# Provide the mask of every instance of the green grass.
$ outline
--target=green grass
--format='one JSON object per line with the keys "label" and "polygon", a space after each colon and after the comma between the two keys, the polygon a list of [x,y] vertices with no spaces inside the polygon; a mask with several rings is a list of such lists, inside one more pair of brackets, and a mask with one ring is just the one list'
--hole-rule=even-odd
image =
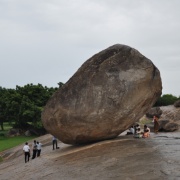
{"label": "green grass", "polygon": [[141,125],[148,124],[152,122],[152,120],[148,118],[142,118],[140,122],[138,123]]}
{"label": "green grass", "polygon": [[[5,122],[4,124],[4,128],[3,132],[1,129],[0,132],[0,152],[1,152],[8,149],[12,148],[26,142],[27,141],[28,141],[37,137],[38,136],[31,136],[29,137],[23,136],[7,137],[6,135],[8,131],[8,130],[12,128],[12,124],[11,126],[8,122]],[[2,160],[0,156],[0,161]]]}
{"label": "green grass", "polygon": [[24,136],[8,137],[4,136],[0,136],[0,152],[4,151],[5,150],[9,149],[21,144],[26,142],[37,137],[38,136],[32,136],[28,137]]}

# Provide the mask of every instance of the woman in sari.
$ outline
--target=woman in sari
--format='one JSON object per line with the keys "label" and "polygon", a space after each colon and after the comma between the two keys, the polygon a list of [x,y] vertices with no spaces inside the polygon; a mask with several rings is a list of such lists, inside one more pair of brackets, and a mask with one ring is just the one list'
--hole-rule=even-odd
{"label": "woman in sari", "polygon": [[154,133],[158,133],[159,129],[160,125],[159,127],[158,117],[156,116],[153,117],[154,125]]}

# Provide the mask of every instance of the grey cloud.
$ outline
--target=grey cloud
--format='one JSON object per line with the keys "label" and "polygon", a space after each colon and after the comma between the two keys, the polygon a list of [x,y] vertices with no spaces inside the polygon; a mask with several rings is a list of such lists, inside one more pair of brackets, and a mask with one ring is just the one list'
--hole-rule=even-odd
{"label": "grey cloud", "polygon": [[180,95],[180,85],[178,85],[179,69],[180,65],[179,61],[180,55],[179,51],[180,35],[180,13],[179,9],[180,5],[180,0],[138,0],[134,1],[130,0],[78,0],[74,1],[58,0],[33,0],[29,1],[19,0],[0,0],[0,64],[0,86],[9,87],[15,87],[15,85],[23,85],[29,83],[41,83],[48,86],[56,86],[59,81],[66,82],[75,72],[80,67],[83,62],[99,51],[114,44],[119,43],[128,45],[138,50],[144,55],[153,61],[156,66],[160,69],[163,81],[163,93],[171,93],[176,95]]}

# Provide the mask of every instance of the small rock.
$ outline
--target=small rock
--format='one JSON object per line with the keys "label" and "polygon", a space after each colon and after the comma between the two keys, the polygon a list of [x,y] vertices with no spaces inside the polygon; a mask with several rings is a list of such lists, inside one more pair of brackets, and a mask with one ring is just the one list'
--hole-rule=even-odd
{"label": "small rock", "polygon": [[25,136],[31,136],[31,133],[28,129],[25,133]]}

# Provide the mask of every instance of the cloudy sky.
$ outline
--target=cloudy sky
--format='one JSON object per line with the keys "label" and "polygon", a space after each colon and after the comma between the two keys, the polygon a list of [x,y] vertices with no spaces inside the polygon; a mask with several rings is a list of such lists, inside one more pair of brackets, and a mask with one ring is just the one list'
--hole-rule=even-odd
{"label": "cloudy sky", "polygon": [[160,70],[163,84],[163,94],[172,94],[180,97],[180,85],[179,81],[180,73],[180,0],[0,0],[0,86],[7,88],[15,88],[16,85],[23,86],[29,83],[37,84],[39,83],[44,86],[53,87],[57,87],[58,82],[66,82],[86,60],[96,53],[114,44],[126,44],[136,49],[152,61]]}

